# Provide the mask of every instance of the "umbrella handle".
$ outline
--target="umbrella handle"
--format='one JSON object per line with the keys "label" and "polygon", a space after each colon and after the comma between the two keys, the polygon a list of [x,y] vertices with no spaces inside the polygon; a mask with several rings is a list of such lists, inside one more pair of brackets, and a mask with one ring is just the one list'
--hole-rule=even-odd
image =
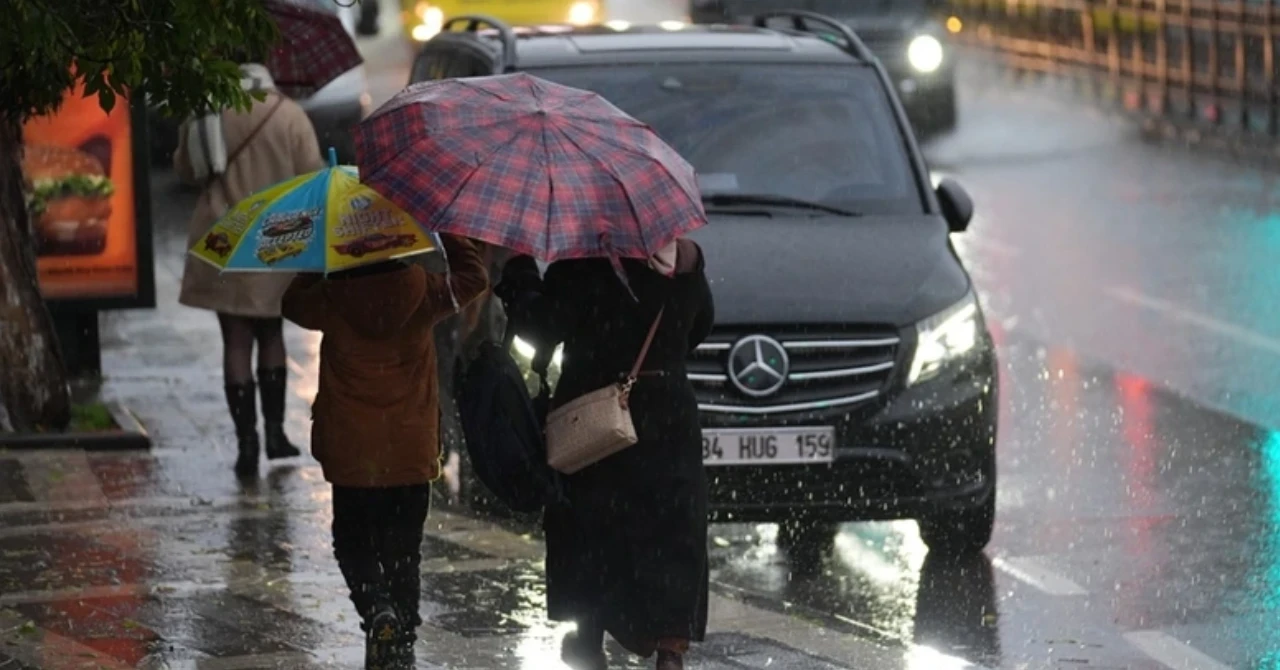
{"label": "umbrella handle", "polygon": [[337,159],[336,148],[331,145],[328,149],[328,153],[329,167],[336,168],[338,164]]}

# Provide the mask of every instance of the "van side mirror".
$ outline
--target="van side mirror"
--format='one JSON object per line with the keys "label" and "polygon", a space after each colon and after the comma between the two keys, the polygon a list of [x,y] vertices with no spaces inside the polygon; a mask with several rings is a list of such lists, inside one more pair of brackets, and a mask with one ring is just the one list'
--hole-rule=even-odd
{"label": "van side mirror", "polygon": [[974,205],[970,196],[960,184],[949,178],[941,180],[935,190],[941,211],[950,228],[951,232],[962,232],[966,230],[972,218],[974,211]]}

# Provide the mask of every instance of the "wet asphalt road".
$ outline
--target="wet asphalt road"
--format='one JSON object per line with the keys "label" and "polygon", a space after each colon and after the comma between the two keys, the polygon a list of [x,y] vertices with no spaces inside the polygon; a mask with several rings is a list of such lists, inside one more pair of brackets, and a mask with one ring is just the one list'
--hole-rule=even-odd
{"label": "wet asphalt road", "polygon": [[[846,524],[828,552],[804,562],[777,549],[772,526],[713,526],[713,578],[718,596],[776,615],[779,630],[798,620],[841,635],[826,646],[872,641],[895,662],[867,653],[860,667],[1119,668],[1280,668],[1280,451],[1280,396],[1270,388],[1280,372],[1280,322],[1276,321],[1280,219],[1271,215],[1280,193],[1275,175],[1144,143],[1132,127],[1036,90],[1016,89],[967,66],[958,131],[927,142],[934,171],[956,177],[973,193],[979,209],[971,230],[954,238],[982,294],[1001,352],[1000,494],[996,537],[986,554],[957,564],[929,558],[913,522]],[[0,626],[19,648],[28,620],[63,646],[27,667],[78,667],[52,658],[87,658],[106,668],[165,661],[148,667],[312,667],[277,662],[296,649],[338,648],[325,659],[350,665],[354,640],[326,545],[323,486],[309,461],[274,469],[256,490],[240,490],[230,481],[228,443],[207,353],[192,362],[189,351],[211,345],[214,330],[185,311],[166,328],[122,313],[109,318],[109,390],[131,401],[162,441],[154,457],[0,461]],[[493,559],[490,536],[445,513],[430,542],[428,618],[440,630],[434,667],[557,668],[545,650],[556,631],[539,622],[537,572],[519,535],[492,542],[515,551]],[[375,97],[389,97],[408,71],[403,49],[389,38],[368,45]],[[314,391],[315,338],[291,333],[297,394],[290,425],[297,435],[307,428],[304,400]],[[166,187],[157,192],[163,277],[174,277],[184,197]],[[740,665],[705,659],[699,667],[830,667],[775,646],[776,655],[742,656]],[[111,509],[80,501],[89,488],[104,501],[150,499],[149,507]],[[479,633],[518,632],[491,657],[480,654]],[[165,598],[138,604],[116,584],[149,584]],[[624,18],[656,18],[654,6],[634,0],[617,8]],[[79,528],[105,519],[92,547],[72,538]],[[248,602],[271,603],[276,618],[249,609]],[[214,655],[258,659],[217,665]],[[715,637],[729,658],[736,638]]]}
{"label": "wet asphalt road", "polygon": [[1056,98],[1052,89],[1017,89],[971,65],[964,70],[960,128],[925,144],[935,174],[955,177],[973,193],[979,213],[970,230],[954,237],[983,297],[1002,354],[998,532],[985,557],[954,566],[929,560],[913,523],[847,524],[816,576],[797,576],[767,541],[771,529],[720,529],[730,542],[718,549],[715,580],[787,602],[799,603],[854,628],[927,645],[991,668],[1280,668],[1280,635],[1273,626],[1280,589],[1280,433],[1280,395],[1273,390],[1280,360],[1280,329],[1273,300],[1280,220],[1270,216],[1277,194],[1276,175],[1145,142],[1131,125]]}
{"label": "wet asphalt road", "polygon": [[959,655],[998,667],[1280,668],[1280,637],[1272,626],[1276,616],[1280,437],[1280,395],[1273,389],[1280,357],[1280,330],[1274,302],[1280,219],[1273,218],[1277,176],[1143,141],[1131,125],[1055,98],[1052,89],[1014,89],[969,67],[964,83],[960,129],[925,144],[934,172],[955,177],[972,191],[979,213],[969,232],[954,237],[979,287],[1002,349],[999,524],[988,557],[967,566],[930,565],[910,524],[847,525],[824,577],[789,586],[793,597],[905,638],[935,642]]}

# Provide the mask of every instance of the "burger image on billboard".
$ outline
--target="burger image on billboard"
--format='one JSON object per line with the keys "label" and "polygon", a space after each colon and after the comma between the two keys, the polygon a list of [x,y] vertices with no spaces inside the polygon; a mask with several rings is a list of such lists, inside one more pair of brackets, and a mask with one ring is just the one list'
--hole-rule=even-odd
{"label": "burger image on billboard", "polygon": [[115,189],[101,160],[93,155],[76,149],[44,144],[26,146],[23,162],[23,171],[29,186],[30,205],[37,244],[37,254],[41,256],[101,254],[106,246],[107,224],[112,212],[111,199]]}

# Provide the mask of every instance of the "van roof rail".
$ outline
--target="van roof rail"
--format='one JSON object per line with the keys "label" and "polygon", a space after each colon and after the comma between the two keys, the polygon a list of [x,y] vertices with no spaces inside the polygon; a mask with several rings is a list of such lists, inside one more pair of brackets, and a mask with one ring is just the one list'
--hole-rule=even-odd
{"label": "van roof rail", "polygon": [[516,34],[509,25],[501,20],[491,16],[478,14],[462,15],[449,18],[442,25],[441,32],[448,32],[456,25],[466,23],[465,31],[478,33],[482,27],[487,26],[493,29],[497,32],[500,39],[502,50],[501,61],[503,72],[508,72],[514,69],[516,54]]}
{"label": "van roof rail", "polygon": [[808,24],[810,23],[821,24],[829,28],[846,42],[842,45],[836,44],[847,52],[863,61],[874,61],[875,57],[851,28],[835,19],[820,13],[803,10],[780,10],[766,12],[752,16],[752,23],[755,27],[767,28],[769,20],[782,18],[791,19],[792,27],[794,31],[811,34],[820,34]]}

